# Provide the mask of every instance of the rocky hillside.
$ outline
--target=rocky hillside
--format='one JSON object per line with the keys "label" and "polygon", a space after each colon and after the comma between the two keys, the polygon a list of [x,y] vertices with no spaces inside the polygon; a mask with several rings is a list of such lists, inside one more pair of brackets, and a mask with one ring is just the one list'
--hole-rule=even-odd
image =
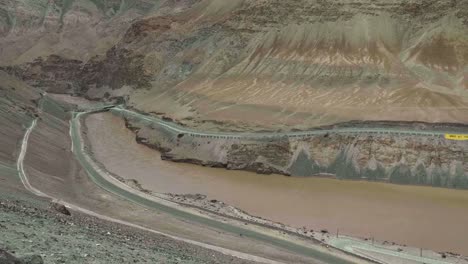
{"label": "rocky hillside", "polygon": [[16,173],[16,163],[19,154],[19,150],[25,131],[37,114],[37,105],[41,95],[31,87],[1,71],[0,72],[0,158],[0,174],[13,175]]}
{"label": "rocky hillside", "polygon": [[[246,170],[264,174],[276,173],[286,175],[305,177],[309,176],[328,177],[343,179],[378,181],[402,184],[422,185],[451,188],[468,189],[468,144],[460,141],[450,141],[440,136],[381,134],[362,133],[358,134],[328,134],[299,138],[286,136],[274,139],[263,138],[253,139],[214,137],[194,137],[189,134],[177,134],[155,124],[149,126],[146,122],[127,116],[127,127],[134,131],[138,142],[161,152],[161,158],[167,160],[192,163],[204,166],[219,167],[235,170]],[[447,129],[449,126],[437,127],[427,124],[418,124],[415,130],[423,129],[430,130]],[[409,124],[391,123],[392,128],[398,126],[403,129]],[[466,126],[451,127],[451,129],[463,131],[467,130]],[[371,127],[374,123],[360,125]],[[384,126],[385,122],[378,125]]]}
{"label": "rocky hillside", "polygon": [[18,264],[69,263],[73,264],[92,263],[183,263],[191,264],[202,263],[254,263],[229,256],[211,250],[205,249],[163,236],[105,221],[76,212],[58,211],[46,201],[30,195],[18,186],[19,180],[14,177],[6,177],[1,173],[0,198],[0,226],[2,231],[0,241],[0,264]]}
{"label": "rocky hillside", "polygon": [[[70,148],[68,124],[69,111],[47,97],[41,97],[40,91],[0,71],[0,235],[0,263],[7,264],[76,263],[205,263],[254,263],[249,261],[226,255],[165,236],[110,222],[69,210],[58,203],[36,196],[25,189],[19,175],[17,164],[24,134],[34,119],[38,120],[36,129],[31,134],[24,168],[29,175],[35,175],[28,180],[35,186],[43,184],[54,190],[50,194],[63,193],[76,197],[85,192],[67,179],[58,178],[68,176],[75,178],[82,169],[72,155]],[[112,202],[104,202],[105,206],[118,203],[115,198],[107,195]],[[100,199],[91,198],[93,204],[103,203]],[[92,193],[97,194],[101,190],[96,185]],[[136,210],[121,206],[119,210]],[[86,102],[78,101],[81,106],[86,106]],[[63,186],[74,186],[67,190]]]}
{"label": "rocky hillside", "polygon": [[[119,41],[134,19],[151,14],[155,15],[177,11],[174,9],[183,9],[183,1],[165,0],[146,1],[124,0],[53,0],[49,1],[29,0],[22,1],[12,0],[8,0],[0,2],[0,43],[1,65],[16,65],[31,62],[40,57],[46,58],[50,55],[55,55],[69,59],[73,59],[84,62],[96,55],[102,55]],[[173,6],[178,3],[177,7]]]}
{"label": "rocky hillside", "polygon": [[156,1],[50,1],[43,7],[31,0],[19,3],[15,1],[8,2],[2,9],[7,15],[3,25],[0,55],[3,68],[34,86],[57,92],[79,94],[93,98],[126,97],[129,105],[147,112],[164,113],[189,125],[215,129],[221,120],[225,126],[256,128],[303,128],[352,120],[394,120],[440,122],[468,122],[468,2],[464,0],[430,1],[350,1],[307,0],[293,1],[214,0]]}

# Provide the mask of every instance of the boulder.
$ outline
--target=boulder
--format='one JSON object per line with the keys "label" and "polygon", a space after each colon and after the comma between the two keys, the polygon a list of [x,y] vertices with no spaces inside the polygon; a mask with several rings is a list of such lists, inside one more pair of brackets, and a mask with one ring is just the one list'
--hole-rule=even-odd
{"label": "boulder", "polygon": [[71,214],[70,212],[64,205],[57,202],[52,202],[51,204],[51,208],[56,211],[62,214],[70,216]]}
{"label": "boulder", "polygon": [[11,254],[6,251],[2,249],[0,249],[0,264],[23,264],[23,262]]}
{"label": "boulder", "polygon": [[32,254],[34,255],[29,255],[22,257],[21,258],[22,263],[27,264],[43,264],[44,262],[41,256],[36,254]]}

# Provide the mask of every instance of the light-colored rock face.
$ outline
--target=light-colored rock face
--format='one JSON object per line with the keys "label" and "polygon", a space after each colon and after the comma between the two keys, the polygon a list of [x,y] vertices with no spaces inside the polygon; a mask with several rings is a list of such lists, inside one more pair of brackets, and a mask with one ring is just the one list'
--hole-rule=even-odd
{"label": "light-colored rock face", "polygon": [[[146,112],[162,112],[189,125],[207,129],[215,129],[220,126],[215,122],[202,121],[220,121],[238,128],[304,128],[352,120],[395,120],[437,122],[468,122],[468,4],[467,0],[441,1],[320,1],[238,0],[234,1],[202,0],[140,2],[122,1],[88,2],[83,0],[67,1],[60,4],[52,1],[42,5],[30,0],[29,2],[9,1],[2,9],[7,15],[3,22],[0,54],[2,65],[17,65],[11,71],[33,84],[40,86],[43,79],[61,80],[58,88],[49,82],[46,88],[67,93],[80,93],[91,97],[126,96],[130,105]],[[75,65],[67,74],[56,75],[59,67]],[[53,55],[60,56],[52,61],[45,58],[38,62],[37,57]]]}

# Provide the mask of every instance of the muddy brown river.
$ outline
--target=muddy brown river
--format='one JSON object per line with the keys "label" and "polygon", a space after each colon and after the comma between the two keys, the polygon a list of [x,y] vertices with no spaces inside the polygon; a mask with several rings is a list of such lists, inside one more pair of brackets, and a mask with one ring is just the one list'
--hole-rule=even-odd
{"label": "muddy brown river", "polygon": [[294,178],[277,175],[262,175],[246,172],[202,167],[188,164],[174,163],[160,160],[159,153],[136,143],[134,134],[125,127],[122,119],[109,113],[90,115],[86,120],[88,135],[95,157],[110,171],[124,178],[137,180],[146,189],[162,193],[194,194],[199,193],[235,206],[251,214],[296,227],[306,226],[311,229],[327,229],[334,233],[338,227],[341,233],[361,237],[374,237],[379,240],[384,240],[441,251],[452,251],[468,255],[468,191],[426,187],[408,186],[356,181],[344,181],[320,178]]}

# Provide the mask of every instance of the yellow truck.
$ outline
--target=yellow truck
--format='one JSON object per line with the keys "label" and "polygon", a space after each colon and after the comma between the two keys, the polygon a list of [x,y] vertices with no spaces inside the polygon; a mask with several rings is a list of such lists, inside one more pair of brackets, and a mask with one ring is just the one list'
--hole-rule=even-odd
{"label": "yellow truck", "polygon": [[468,134],[445,134],[445,138],[448,140],[468,140]]}

